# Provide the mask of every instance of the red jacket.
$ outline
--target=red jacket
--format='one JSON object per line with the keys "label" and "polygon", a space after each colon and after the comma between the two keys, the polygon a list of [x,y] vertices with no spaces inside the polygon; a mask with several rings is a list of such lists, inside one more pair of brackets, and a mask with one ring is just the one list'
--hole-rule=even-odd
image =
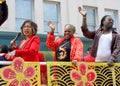
{"label": "red jacket", "polygon": [[[71,37],[70,42],[71,42],[70,61],[77,60],[77,61],[82,61],[82,58],[83,58],[83,44],[82,41],[80,39],[73,36],[73,37]],[[63,42],[65,40],[65,38],[62,38],[58,40],[54,40],[54,34],[50,33],[48,34],[48,36],[47,36],[46,44],[48,46],[48,48],[50,48],[52,51],[56,51],[57,47],[60,45],[61,42]],[[54,59],[56,61],[56,56],[55,57]],[[55,52],[55,53],[57,53]],[[56,55],[56,54],[55,54]]]}
{"label": "red jacket", "polygon": [[[19,56],[23,58],[25,62],[26,61],[33,61],[31,62],[35,61],[39,61],[38,54],[40,46],[40,40],[38,36],[32,36],[27,42],[23,48],[21,49],[16,49],[16,54],[14,55],[18,57]],[[21,42],[20,45],[22,42],[21,40]]]}

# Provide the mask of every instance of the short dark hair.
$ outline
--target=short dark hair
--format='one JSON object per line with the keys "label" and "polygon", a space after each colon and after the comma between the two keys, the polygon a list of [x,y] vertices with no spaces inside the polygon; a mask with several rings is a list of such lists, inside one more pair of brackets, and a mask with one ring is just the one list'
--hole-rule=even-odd
{"label": "short dark hair", "polygon": [[37,29],[38,27],[36,23],[30,20],[26,20],[25,22],[24,20],[23,26],[22,24],[21,29],[23,34],[23,28],[26,23],[29,23],[31,25],[33,34],[34,35],[38,34],[37,33]]}
{"label": "short dark hair", "polygon": [[76,29],[74,25],[70,24],[67,24],[63,27],[68,27],[72,29],[75,34]]}

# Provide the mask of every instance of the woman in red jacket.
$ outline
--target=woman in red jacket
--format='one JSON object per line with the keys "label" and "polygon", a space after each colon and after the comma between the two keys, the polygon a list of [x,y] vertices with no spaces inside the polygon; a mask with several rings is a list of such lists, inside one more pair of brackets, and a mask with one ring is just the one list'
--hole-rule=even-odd
{"label": "woman in red jacket", "polygon": [[74,63],[78,61],[78,62],[81,61],[82,61],[83,55],[83,45],[82,41],[78,38],[74,37],[75,29],[75,27],[74,26],[70,24],[66,24],[64,28],[64,37],[62,38],[57,39],[59,40],[54,40],[54,32],[55,28],[54,24],[50,21],[49,20],[48,24],[51,29],[51,31],[48,35],[47,37],[46,44],[48,47],[49,48],[53,51],[55,51],[55,56],[54,60],[57,61],[65,61],[70,62],[70,61]]}
{"label": "woman in red jacket", "polygon": [[[35,62],[44,62],[45,60],[44,61],[44,56],[43,54],[39,52],[40,44],[40,40],[38,36],[36,36],[37,30],[37,24],[30,20],[26,20],[23,24],[21,28],[21,32],[25,37],[26,38],[22,40],[19,47],[17,45],[15,42],[11,42],[12,46],[12,47],[14,50],[6,54],[5,57],[7,60],[13,60],[15,58],[20,57],[24,59],[24,61]],[[40,75],[41,79],[41,83],[43,84],[46,84],[47,82],[46,66],[41,66],[40,71],[41,69],[41,77]]]}
{"label": "woman in red jacket", "polygon": [[38,36],[36,36],[37,30],[37,24],[30,20],[26,20],[23,24],[21,28],[21,32],[25,37],[25,39],[21,41],[19,48],[15,42],[11,42],[12,44],[12,48],[13,46],[14,50],[6,54],[5,57],[7,60],[12,60],[17,57],[20,57],[24,59],[24,61],[31,61],[31,62],[35,61],[39,61],[38,54],[38,53],[40,46],[40,40]]}

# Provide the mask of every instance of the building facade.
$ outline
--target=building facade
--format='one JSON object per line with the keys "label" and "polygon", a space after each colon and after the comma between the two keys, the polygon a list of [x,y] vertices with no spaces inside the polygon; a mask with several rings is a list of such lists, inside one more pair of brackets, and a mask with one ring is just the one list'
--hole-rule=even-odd
{"label": "building facade", "polygon": [[107,14],[107,15],[111,14],[115,21],[114,27],[115,26],[119,32],[120,22],[119,24],[120,16],[120,4],[119,6],[120,1],[119,0],[113,1],[115,0],[6,0],[9,8],[9,15],[7,21],[2,25],[1,30],[2,31],[12,32],[16,32],[20,31],[20,27],[24,20],[29,19],[33,20],[34,21],[38,24],[39,28],[38,30],[38,34],[47,34],[47,31],[48,33],[50,29],[48,28],[47,23],[50,20],[54,22],[56,26],[56,31],[55,31],[57,35],[63,35],[64,27],[64,25],[69,23],[75,25],[77,30],[75,35],[79,37],[83,36],[82,35],[80,28],[82,20],[81,21],[81,16],[78,11],[78,6],[80,6],[87,10],[88,18],[87,17],[88,26],[89,26],[91,30],[97,29],[100,23],[100,19],[105,15]]}
{"label": "building facade", "polygon": [[[27,19],[28,19],[32,20],[38,24],[38,35],[39,33],[41,38],[41,35],[45,35],[46,36],[50,29],[47,24],[48,21],[50,20],[54,22],[56,27],[55,34],[56,35],[58,35],[63,36],[64,26],[66,24],[71,24],[75,25],[76,29],[76,31],[75,36],[84,38],[83,34],[82,36],[81,28],[80,28],[82,24],[82,17],[79,13],[78,10],[78,6],[81,6],[82,8],[87,10],[87,23],[90,30],[93,30],[98,29],[100,22],[101,18],[105,15],[110,15],[113,17],[115,24],[114,22],[114,26],[119,33],[120,31],[119,26],[120,28],[120,21],[119,23],[120,17],[120,4],[119,6],[120,0],[81,0],[6,0],[8,5],[9,11],[9,13],[7,21],[0,27],[0,33],[1,31],[2,35],[8,35],[8,33],[16,33],[20,31],[21,24]],[[45,40],[45,36],[44,38],[43,36],[44,42]],[[3,33],[4,31],[4,34]]]}

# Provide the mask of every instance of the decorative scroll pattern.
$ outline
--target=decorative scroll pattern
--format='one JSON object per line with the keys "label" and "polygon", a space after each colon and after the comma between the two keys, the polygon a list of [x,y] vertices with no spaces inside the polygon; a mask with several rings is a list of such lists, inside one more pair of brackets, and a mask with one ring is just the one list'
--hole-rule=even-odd
{"label": "decorative scroll pattern", "polygon": [[[77,71],[78,71],[79,74],[79,72],[80,68],[79,70],[79,64],[82,62],[77,63],[77,66],[73,66],[70,62],[47,62],[48,76],[48,86],[76,86],[76,84],[77,84],[79,83],[75,81],[76,78],[79,79],[79,77],[77,77],[73,79],[70,76],[70,74],[72,70]],[[109,68],[107,65],[107,63],[86,63],[88,62],[85,63],[88,70],[86,71],[91,71],[91,70],[95,71],[96,75],[96,78],[92,84],[90,85],[89,86],[120,86],[120,65],[119,63],[115,63],[114,66],[115,67]],[[86,79],[84,78],[85,79],[81,79],[84,83]],[[84,85],[87,86],[89,85],[88,84],[88,83]],[[82,86],[83,85],[79,85],[77,86]],[[88,77],[87,74],[86,76]]]}
{"label": "decorative scroll pattern", "polygon": [[120,63],[116,63],[115,66],[114,70],[115,72],[115,78],[116,86],[120,86]]}
{"label": "decorative scroll pattern", "polygon": [[97,74],[97,78],[94,83],[95,83],[95,86],[113,86],[113,79],[112,76],[113,78],[112,72],[115,72],[111,70],[114,68],[109,68],[106,63],[95,63],[95,70]]}
{"label": "decorative scroll pattern", "polygon": [[[74,67],[70,67],[71,65],[71,63],[60,63],[62,62],[58,63],[60,62],[56,63],[51,63],[53,62],[49,63],[51,62],[47,63],[48,69],[47,73],[48,71],[48,86],[73,86],[74,84],[75,83],[71,80],[70,76],[70,72],[71,68],[74,69],[76,68]],[[63,65],[58,65],[61,64]]]}
{"label": "decorative scroll pattern", "polygon": [[[5,86],[7,83],[7,81],[3,80],[0,76],[0,86]],[[0,72],[0,74],[1,74],[1,73]]]}

